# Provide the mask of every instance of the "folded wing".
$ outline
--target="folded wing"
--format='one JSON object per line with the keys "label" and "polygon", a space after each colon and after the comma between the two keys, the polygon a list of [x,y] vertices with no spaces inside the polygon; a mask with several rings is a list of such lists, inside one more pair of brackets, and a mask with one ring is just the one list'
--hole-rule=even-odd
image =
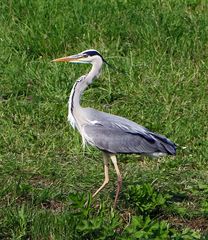
{"label": "folded wing", "polygon": [[156,156],[162,154],[175,155],[176,149],[175,144],[165,137],[159,134],[153,133],[146,129],[138,125],[138,128],[134,129],[125,122],[123,125],[121,119],[119,123],[112,121],[103,122],[101,121],[97,121],[93,124],[85,125],[83,129],[85,133],[86,139],[88,143],[102,150],[112,153],[137,153],[147,155],[151,155]]}

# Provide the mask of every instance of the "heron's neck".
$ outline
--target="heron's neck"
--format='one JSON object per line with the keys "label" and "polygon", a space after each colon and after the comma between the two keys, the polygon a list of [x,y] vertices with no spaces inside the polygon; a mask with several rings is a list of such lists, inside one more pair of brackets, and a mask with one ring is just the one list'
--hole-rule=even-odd
{"label": "heron's neck", "polygon": [[102,61],[97,62],[93,63],[92,67],[89,73],[79,78],[75,83],[71,91],[71,93],[69,99],[68,107],[69,113],[68,117],[73,127],[74,125],[75,127],[75,122],[73,125],[73,122],[72,117],[76,122],[76,113],[78,112],[81,107],[80,105],[80,101],[82,94],[84,91],[92,82],[99,74],[102,66]]}

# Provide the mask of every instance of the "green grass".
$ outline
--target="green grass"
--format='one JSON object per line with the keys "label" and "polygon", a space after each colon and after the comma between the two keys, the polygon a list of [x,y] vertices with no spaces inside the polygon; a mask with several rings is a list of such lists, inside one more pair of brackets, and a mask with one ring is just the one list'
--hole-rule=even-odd
{"label": "green grass", "polygon": [[[0,239],[208,239],[208,169],[207,165],[208,155],[208,96],[208,33],[208,4],[206,0],[130,1],[74,1],[42,1],[15,1],[1,1],[0,30],[0,76]],[[96,48],[112,64],[128,74],[124,75],[111,70],[105,66],[102,74],[85,93],[83,97],[83,105],[126,117],[154,131],[165,135],[178,144],[177,156],[172,158],[168,157],[157,160],[140,157],[136,155],[119,155],[119,164],[124,178],[123,188],[117,210],[112,210],[116,178],[113,167],[110,173],[111,181],[107,188],[93,201],[87,194],[96,190],[103,180],[103,161],[99,151],[88,147],[83,151],[79,134],[70,127],[67,121],[67,102],[74,80],[89,70],[90,66],[66,64],[56,64],[49,62],[54,58],[77,53],[90,48]],[[89,205],[84,207],[84,203],[88,197]]]}

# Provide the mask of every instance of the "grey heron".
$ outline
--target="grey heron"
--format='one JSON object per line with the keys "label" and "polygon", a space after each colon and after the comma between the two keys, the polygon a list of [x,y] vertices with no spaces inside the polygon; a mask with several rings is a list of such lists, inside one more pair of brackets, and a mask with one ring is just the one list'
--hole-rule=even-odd
{"label": "grey heron", "polygon": [[93,49],[89,49],[75,55],[60,58],[52,60],[54,62],[65,62],[89,64],[93,65],[90,72],[80,77],[75,83],[72,88],[68,103],[68,119],[74,129],[75,127],[82,136],[83,144],[87,143],[88,144],[99,149],[103,152],[104,166],[104,179],[103,183],[93,195],[94,198],[106,185],[109,181],[109,160],[111,160],[114,166],[117,176],[117,187],[115,195],[114,206],[115,208],[122,184],[122,177],[118,167],[116,155],[121,153],[126,154],[138,154],[157,157],[165,155],[176,155],[176,146],[174,143],[164,136],[150,131],[146,128],[132,121],[122,117],[99,111],[91,108],[85,108],[81,107],[80,102],[81,95],[88,86],[100,73],[103,63],[108,64],[99,52]]}

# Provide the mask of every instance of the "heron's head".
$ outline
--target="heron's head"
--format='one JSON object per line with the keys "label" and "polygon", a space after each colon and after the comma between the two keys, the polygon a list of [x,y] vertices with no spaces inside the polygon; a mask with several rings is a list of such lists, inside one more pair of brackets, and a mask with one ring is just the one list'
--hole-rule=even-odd
{"label": "heron's head", "polygon": [[79,63],[92,64],[96,62],[103,62],[107,63],[104,59],[99,52],[93,49],[89,49],[75,55],[68,56],[52,60],[54,62],[66,62]]}

